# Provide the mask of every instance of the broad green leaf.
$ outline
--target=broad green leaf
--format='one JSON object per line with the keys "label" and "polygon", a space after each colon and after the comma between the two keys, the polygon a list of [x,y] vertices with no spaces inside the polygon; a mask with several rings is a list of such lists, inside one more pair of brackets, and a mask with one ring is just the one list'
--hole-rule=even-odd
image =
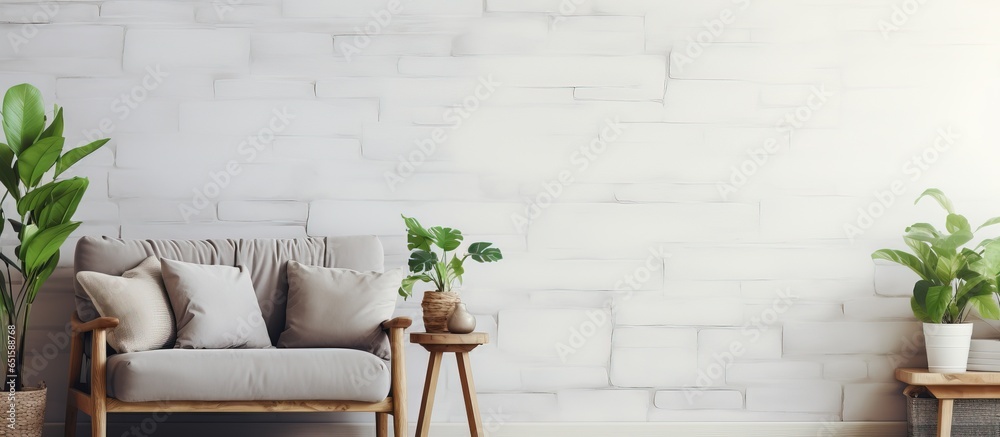
{"label": "broad green leaf", "polygon": [[404,216],[406,215],[401,215],[407,227],[408,232],[429,238],[433,237],[415,218],[411,218]]}
{"label": "broad green leaf", "polygon": [[420,249],[421,250],[430,250],[430,246],[431,240],[425,237],[410,233],[407,233],[407,246],[408,250]]}
{"label": "broad green leaf", "polygon": [[20,156],[21,152],[33,144],[43,130],[45,122],[43,102],[41,91],[29,84],[21,84],[8,89],[4,97],[2,108],[2,124],[7,143],[16,155]]}
{"label": "broad green leaf", "polygon": [[963,259],[957,253],[952,255],[944,256],[939,256],[937,265],[935,267],[935,276],[941,283],[948,284],[957,277],[959,271],[963,265]]}
{"label": "broad green leaf", "polygon": [[398,294],[406,299],[412,295],[412,289],[416,282],[433,282],[433,279],[427,275],[410,275],[403,279],[400,287],[398,290]]}
{"label": "broad green leaf", "polygon": [[956,252],[958,248],[972,240],[974,237],[970,231],[960,230],[942,239],[939,239],[936,243],[932,243],[932,249],[940,256],[944,253],[952,253]]}
{"label": "broad green leaf", "polygon": [[433,227],[428,230],[434,238],[434,244],[446,251],[454,251],[460,246],[462,241],[464,238],[461,231],[452,228],[440,227]]}
{"label": "broad green leaf", "polygon": [[993,241],[984,246],[981,257],[969,263],[969,269],[987,278],[992,278],[1000,274],[1000,241]]}
{"label": "broad green leaf", "polygon": [[50,182],[36,188],[25,194],[21,201],[17,203],[17,210],[19,215],[24,216],[29,212],[39,209],[44,204],[53,196],[53,192],[58,192],[67,191],[72,187],[86,184],[86,178],[75,177],[70,179]]}
{"label": "broad green leaf", "polygon": [[922,230],[939,237],[941,236],[941,232],[934,226],[928,223],[916,223],[905,229],[908,233],[911,229],[918,230]]}
{"label": "broad green leaf", "polygon": [[940,189],[931,188],[926,190],[916,199],[915,204],[919,202],[922,198],[927,197],[931,197],[938,202],[939,205],[943,208],[950,214],[954,214],[954,208],[950,200],[945,195]]}
{"label": "broad green leaf", "polygon": [[923,271],[923,276],[928,277],[932,276],[933,272],[930,270],[930,266],[936,266],[938,257],[931,249],[927,243],[904,236],[904,240],[919,260]]}
{"label": "broad green leaf", "polygon": [[1000,217],[994,217],[989,219],[977,228],[977,231],[983,228],[994,225],[1000,223]]}
{"label": "broad green leaf", "polygon": [[1000,318],[1000,305],[997,303],[995,294],[990,293],[972,297],[969,302],[979,313],[984,318],[996,320]]}
{"label": "broad green leaf", "polygon": [[949,214],[946,219],[946,227],[947,231],[951,233],[955,233],[961,231],[967,231],[971,233],[971,226],[968,220],[963,216],[959,214]]}
{"label": "broad green leaf", "polygon": [[927,323],[931,323],[931,320],[925,309],[919,306],[917,302],[915,297],[911,297],[910,304],[911,302],[911,308],[916,318],[921,321]]}
{"label": "broad green leaf", "polygon": [[919,306],[926,309],[926,305],[927,295],[930,288],[936,284],[932,282],[925,280],[918,280],[914,285],[913,296]]}
{"label": "broad green leaf", "polygon": [[111,139],[100,139],[83,146],[72,149],[68,151],[57,159],[55,175],[57,177],[79,161],[106,144]]}
{"label": "broad green leaf", "polygon": [[493,243],[485,242],[478,242],[470,245],[468,251],[470,257],[474,260],[481,263],[498,261],[502,259],[502,253],[498,248],[490,247]]}
{"label": "broad green leaf", "polygon": [[933,323],[941,323],[945,313],[949,308],[952,298],[952,287],[948,285],[940,285],[938,286],[933,286],[928,289],[926,300],[926,305],[927,313]]}
{"label": "broad green leaf", "polygon": [[38,292],[57,267],[60,256],[58,249],[43,265],[38,272],[32,286],[28,291],[27,300],[28,304],[33,303]]}
{"label": "broad green leaf", "polygon": [[977,250],[984,247],[989,244],[993,243],[993,242],[999,240],[996,238],[991,238],[989,239],[985,239],[980,242],[976,247]]}
{"label": "broad green leaf", "polygon": [[[57,252],[70,234],[78,228],[81,222],[69,222],[49,228],[40,230],[29,239],[22,243],[22,248],[25,272],[29,275],[44,267],[53,254]],[[26,229],[30,227],[35,225],[28,225]]]}
{"label": "broad green leaf", "polygon": [[21,181],[28,187],[34,187],[39,183],[44,175],[56,162],[59,158],[65,139],[61,137],[51,137],[40,140],[21,152],[17,161],[17,167]]}
{"label": "broad green leaf", "polygon": [[53,191],[49,200],[38,212],[37,221],[40,226],[44,228],[48,228],[71,221],[87,189],[90,180],[84,178],[80,178],[78,183],[69,187],[64,191]]}
{"label": "broad green leaf", "polygon": [[[909,253],[898,250],[886,249],[881,249],[872,253],[871,257],[874,260],[880,259],[890,261],[907,267],[919,275],[922,279],[927,280],[931,279],[925,271],[924,266],[917,257]],[[470,254],[472,250],[470,245]]]}
{"label": "broad green leaf", "polygon": [[20,197],[19,180],[14,168],[14,153],[7,144],[0,143],[0,182],[12,196],[17,201]]}
{"label": "broad green leaf", "polygon": [[54,115],[53,122],[40,134],[39,139],[51,137],[62,137],[64,128],[63,113],[63,108],[56,106],[54,110]]}
{"label": "broad green leaf", "polygon": [[966,294],[980,286],[987,278],[980,276],[978,276],[973,279],[968,280],[961,284],[958,291],[956,295],[956,300],[961,301]]}
{"label": "broad green leaf", "polygon": [[407,246],[408,250],[418,249],[428,251],[430,250],[430,245],[433,241],[433,236],[424,228],[420,224],[415,218],[409,218],[404,215],[401,215],[407,227]]}
{"label": "broad green leaf", "polygon": [[963,323],[962,315],[962,311],[964,311],[964,306],[961,312],[953,300],[952,303],[949,304],[947,312],[947,318],[942,318],[942,323]]}
{"label": "broad green leaf", "polygon": [[976,261],[982,258],[980,254],[974,250],[967,248],[962,248],[959,253],[963,256],[966,262],[971,263]]}
{"label": "broad green leaf", "polygon": [[942,237],[939,231],[938,231],[931,225],[924,223],[917,223],[905,229],[905,238],[910,238],[915,240],[928,242],[932,244],[936,242]]}
{"label": "broad green leaf", "polygon": [[464,282],[462,277],[465,272],[463,262],[461,259],[453,255],[452,259],[449,263],[449,269],[452,273],[452,277],[458,280],[460,284]]}
{"label": "broad green leaf", "polygon": [[413,276],[408,276],[401,281],[401,284],[398,290],[398,294],[406,299],[412,295],[412,288],[417,280]]}
{"label": "broad green leaf", "polygon": [[435,268],[435,264],[439,261],[436,253],[423,250],[414,250],[409,258],[408,263],[411,272],[416,273],[433,270]]}
{"label": "broad green leaf", "polygon": [[17,246],[15,251],[18,258],[22,260],[22,265],[25,258],[24,248],[28,242],[30,242],[34,235],[38,233],[39,229],[37,225],[32,224],[24,225],[12,219],[8,219],[18,234],[21,244]]}
{"label": "broad green leaf", "polygon": [[18,204],[18,211],[22,216],[32,211],[38,225],[42,228],[50,227],[70,221],[87,189],[89,182],[86,178],[75,177],[69,179],[48,183],[29,192]]}

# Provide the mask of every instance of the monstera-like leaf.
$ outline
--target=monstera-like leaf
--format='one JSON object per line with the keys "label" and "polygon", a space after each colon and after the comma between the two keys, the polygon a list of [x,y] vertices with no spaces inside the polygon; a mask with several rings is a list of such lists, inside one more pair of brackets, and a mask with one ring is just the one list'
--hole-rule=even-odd
{"label": "monstera-like leaf", "polygon": [[433,283],[438,291],[452,291],[455,283],[463,284],[466,271],[463,263],[470,258],[481,263],[495,262],[502,259],[501,251],[487,242],[478,242],[470,244],[465,254],[460,256],[458,251],[465,238],[461,231],[454,228],[437,226],[425,229],[416,219],[402,215],[406,227],[407,239],[407,247],[411,252],[408,262],[409,269],[413,274],[402,280],[398,293],[405,298],[411,296],[414,285],[420,282]]}

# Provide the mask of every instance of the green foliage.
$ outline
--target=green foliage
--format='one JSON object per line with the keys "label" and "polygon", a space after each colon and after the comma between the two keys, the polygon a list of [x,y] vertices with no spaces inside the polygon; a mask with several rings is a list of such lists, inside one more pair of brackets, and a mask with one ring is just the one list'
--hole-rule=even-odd
{"label": "green foliage", "polygon": [[44,107],[42,100],[41,92],[33,86],[28,84],[20,84],[9,89],[6,93],[2,104],[3,128],[7,144],[15,154],[20,155],[21,151],[33,145],[43,130],[45,122]]}
{"label": "green foliage", "polygon": [[[85,178],[77,177],[61,180],[54,179],[81,159],[107,143],[107,138],[62,153],[66,140],[63,135],[64,125],[62,108],[55,106],[51,123],[47,126],[41,94],[36,88],[27,83],[10,88],[5,95],[0,112],[6,144],[0,143],[0,183],[5,191],[2,200],[9,196],[14,199],[17,220],[0,208],[0,235],[4,230],[4,222],[8,220],[20,243],[14,251],[14,258],[0,252],[0,260],[7,266],[6,275],[0,270],[0,313],[7,324],[16,326],[18,352],[15,357],[14,373],[6,375],[14,381],[15,387],[21,390],[25,335],[31,306],[42,286],[58,265],[60,248],[81,223],[72,219],[90,182]],[[22,276],[20,289],[15,289],[11,269]],[[41,184],[47,174],[52,174],[52,181]]]}
{"label": "green foliage", "polygon": [[[1000,292],[1000,239],[984,239],[973,249],[964,247],[975,238],[972,228],[967,218],[955,212],[952,202],[939,189],[928,189],[917,198],[917,202],[926,197],[932,198],[947,212],[944,233],[928,223],[917,223],[907,228],[903,238],[912,253],[899,250],[883,249],[873,252],[871,258],[885,260],[905,266],[916,273],[921,279],[914,285],[911,307],[916,318],[926,323],[964,323],[973,308],[984,318],[1000,319],[1000,306],[997,301],[997,296]],[[1000,216],[988,220],[975,230],[1000,223]]]}
{"label": "green foliage", "polygon": [[[465,272],[464,263],[469,258],[480,263],[496,262],[502,259],[502,253],[498,248],[492,247],[492,243],[484,242],[472,243],[464,255],[453,254],[449,260],[449,253],[458,250],[465,238],[460,231],[454,228],[440,227],[424,228],[416,219],[402,216],[407,229],[407,246],[411,253],[408,263],[411,275],[403,279],[398,293],[405,298],[411,297],[413,286],[419,282],[433,283],[437,291],[452,291],[455,282],[462,283]],[[440,255],[436,250],[440,250]]]}

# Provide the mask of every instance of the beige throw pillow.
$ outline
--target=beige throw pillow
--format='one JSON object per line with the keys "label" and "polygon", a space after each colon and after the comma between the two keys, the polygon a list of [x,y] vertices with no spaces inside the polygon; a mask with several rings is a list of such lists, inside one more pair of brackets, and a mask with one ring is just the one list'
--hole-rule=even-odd
{"label": "beige throw pillow", "polygon": [[197,264],[165,259],[161,259],[163,278],[174,314],[177,327],[177,340],[174,348],[199,349],[254,348],[272,347],[248,271],[243,267]]}
{"label": "beige throw pillow", "polygon": [[142,261],[139,265],[125,272],[119,277],[96,272],[86,271],[77,272],[76,277],[102,317],[113,317],[119,319],[119,326],[109,331],[107,341],[116,351],[124,353],[152,350],[173,347],[175,340],[175,323],[162,279],[160,261],[155,257],[151,256]]}
{"label": "beige throw pillow", "polygon": [[286,314],[286,326],[278,341],[278,347],[291,348],[326,347],[333,348],[351,348],[370,352],[384,359],[389,359],[388,339],[381,329],[381,323],[391,318],[395,307],[397,291],[405,274],[405,269],[394,269],[384,273],[372,272],[361,272],[348,269],[308,266],[289,260],[286,267],[289,287]]}

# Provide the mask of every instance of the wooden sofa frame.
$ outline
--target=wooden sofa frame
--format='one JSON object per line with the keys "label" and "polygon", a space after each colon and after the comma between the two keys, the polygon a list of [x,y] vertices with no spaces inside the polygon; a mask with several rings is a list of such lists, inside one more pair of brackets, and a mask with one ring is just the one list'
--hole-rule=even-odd
{"label": "wooden sofa frame", "polygon": [[[404,332],[412,323],[411,318],[399,317],[383,322],[382,327],[389,335],[391,354],[390,366],[391,383],[389,396],[381,401],[372,403],[352,401],[317,400],[261,401],[179,401],[124,402],[106,395],[106,341],[108,331],[117,327],[119,322],[116,318],[102,317],[83,323],[74,312],[71,322],[72,330],[68,393],[65,426],[65,437],[74,437],[76,433],[78,410],[91,416],[92,437],[107,437],[107,413],[166,412],[374,412],[376,416],[376,437],[388,437],[388,416],[393,414],[394,436],[407,436],[405,359],[404,352]],[[90,394],[79,382],[84,356],[84,335],[88,332],[93,332],[90,382]]]}

